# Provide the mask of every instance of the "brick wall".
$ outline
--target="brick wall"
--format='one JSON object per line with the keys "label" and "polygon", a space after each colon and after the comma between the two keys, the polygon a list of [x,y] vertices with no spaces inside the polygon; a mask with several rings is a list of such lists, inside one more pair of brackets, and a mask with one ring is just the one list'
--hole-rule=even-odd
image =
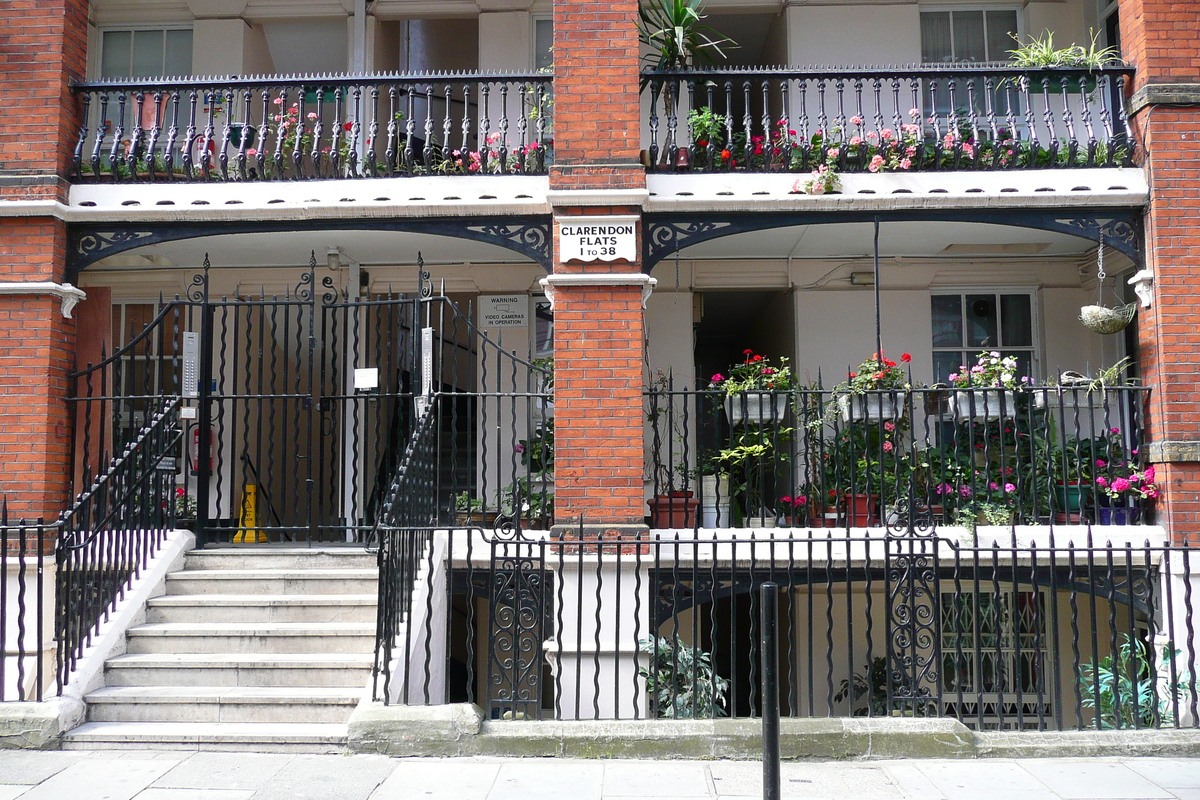
{"label": "brick wall", "polygon": [[[1153,389],[1149,411],[1150,439],[1156,442],[1194,442],[1200,448],[1200,311],[1200,178],[1200,4],[1182,0],[1121,0],[1120,15],[1124,58],[1137,67],[1135,89],[1160,83],[1192,84],[1198,101],[1191,105],[1148,105],[1133,116],[1134,131],[1142,143],[1151,196],[1146,222],[1147,266],[1154,271],[1154,306],[1139,311],[1139,358],[1146,381]],[[1200,463],[1182,462],[1158,465],[1165,493],[1159,504],[1159,519],[1169,526],[1174,541],[1200,545]]]}
{"label": "brick wall", "polygon": [[5,123],[0,128],[0,197],[65,197],[66,185],[56,177],[64,173],[72,155],[78,128],[77,104],[68,87],[68,79],[84,77],[86,64],[87,20],[87,0],[8,0],[0,6],[0,85],[5,87]]}

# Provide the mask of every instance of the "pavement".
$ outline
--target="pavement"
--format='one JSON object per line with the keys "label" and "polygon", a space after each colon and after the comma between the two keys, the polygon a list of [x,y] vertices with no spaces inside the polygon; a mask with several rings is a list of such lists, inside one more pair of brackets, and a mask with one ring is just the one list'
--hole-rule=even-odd
{"label": "pavement", "polygon": [[[0,800],[358,800],[714,800],[762,798],[761,762],[462,758],[448,759],[393,758],[367,755],[304,755],[175,751],[30,751],[0,750]],[[905,760],[783,763],[782,792],[785,798],[836,798],[840,800],[894,800],[901,798],[960,800],[1200,800],[1200,759],[1158,758],[1078,758],[1070,759]]]}

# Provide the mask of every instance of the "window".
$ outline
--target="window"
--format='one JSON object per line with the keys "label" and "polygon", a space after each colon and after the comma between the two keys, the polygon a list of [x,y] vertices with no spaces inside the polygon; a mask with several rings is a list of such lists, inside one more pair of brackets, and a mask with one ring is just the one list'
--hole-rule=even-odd
{"label": "window", "polygon": [[534,69],[539,72],[553,70],[553,30],[552,17],[534,18]]}
{"label": "window", "polygon": [[1008,51],[1017,47],[1012,37],[1018,30],[1018,12],[1014,10],[958,10],[950,11],[924,12],[920,13],[922,62],[930,63],[1008,61]]}
{"label": "window", "polygon": [[1040,592],[957,593],[943,590],[941,597],[942,696],[945,713],[962,716],[964,722],[988,728],[1015,727],[1023,715],[1026,727],[1037,727],[1039,714],[1047,714],[1050,708],[1053,688],[1045,673],[1048,656],[1046,596]]}
{"label": "window", "polygon": [[973,292],[936,294],[931,297],[933,363],[935,382],[946,382],[949,374],[957,372],[960,365],[973,364],[979,351],[996,350],[1016,357],[1022,374],[1034,377],[1035,349],[1033,318],[1034,307],[1032,294],[1028,292]]}
{"label": "window", "polygon": [[102,33],[100,78],[108,78],[178,76],[190,76],[192,69],[192,29],[137,29],[133,30],[107,30]]}

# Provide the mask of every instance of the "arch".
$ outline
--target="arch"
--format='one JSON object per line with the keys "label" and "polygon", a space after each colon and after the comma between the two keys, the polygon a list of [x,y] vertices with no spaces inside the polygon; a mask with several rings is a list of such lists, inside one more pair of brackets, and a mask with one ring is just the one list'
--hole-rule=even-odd
{"label": "arch", "polygon": [[1017,209],[932,210],[926,209],[870,213],[858,211],[826,211],[675,213],[645,214],[643,225],[643,268],[648,273],[661,260],[688,246],[735,234],[794,226],[841,223],[898,222],[968,222],[1006,225],[1047,230],[1097,241],[1103,236],[1105,243],[1127,256],[1140,268],[1143,263],[1142,242],[1144,238],[1140,211],[1128,209],[1085,211],[1074,209],[1044,209],[1032,211]]}
{"label": "arch", "polygon": [[496,216],[429,219],[404,218],[335,220],[205,222],[74,224],[69,227],[67,281],[74,282],[82,270],[103,258],[151,244],[220,235],[325,230],[413,232],[474,240],[506,248],[534,260],[549,272],[550,266],[550,219],[542,216]]}

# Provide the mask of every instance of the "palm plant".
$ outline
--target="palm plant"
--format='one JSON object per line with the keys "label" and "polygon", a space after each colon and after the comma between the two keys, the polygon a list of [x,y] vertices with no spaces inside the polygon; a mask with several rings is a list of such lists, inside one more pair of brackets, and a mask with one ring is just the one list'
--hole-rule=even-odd
{"label": "palm plant", "polygon": [[[737,47],[736,43],[701,21],[707,17],[703,12],[708,0],[642,0],[639,9],[639,40],[652,49],[644,58],[651,70],[658,71],[685,69],[700,64],[714,64],[714,54],[724,57],[722,46]],[[668,92],[667,111],[669,116],[674,114],[678,93],[677,89],[673,97]],[[651,102],[655,103],[663,84],[656,84],[652,90]],[[642,75],[640,90],[644,90],[650,79],[649,75]]]}

